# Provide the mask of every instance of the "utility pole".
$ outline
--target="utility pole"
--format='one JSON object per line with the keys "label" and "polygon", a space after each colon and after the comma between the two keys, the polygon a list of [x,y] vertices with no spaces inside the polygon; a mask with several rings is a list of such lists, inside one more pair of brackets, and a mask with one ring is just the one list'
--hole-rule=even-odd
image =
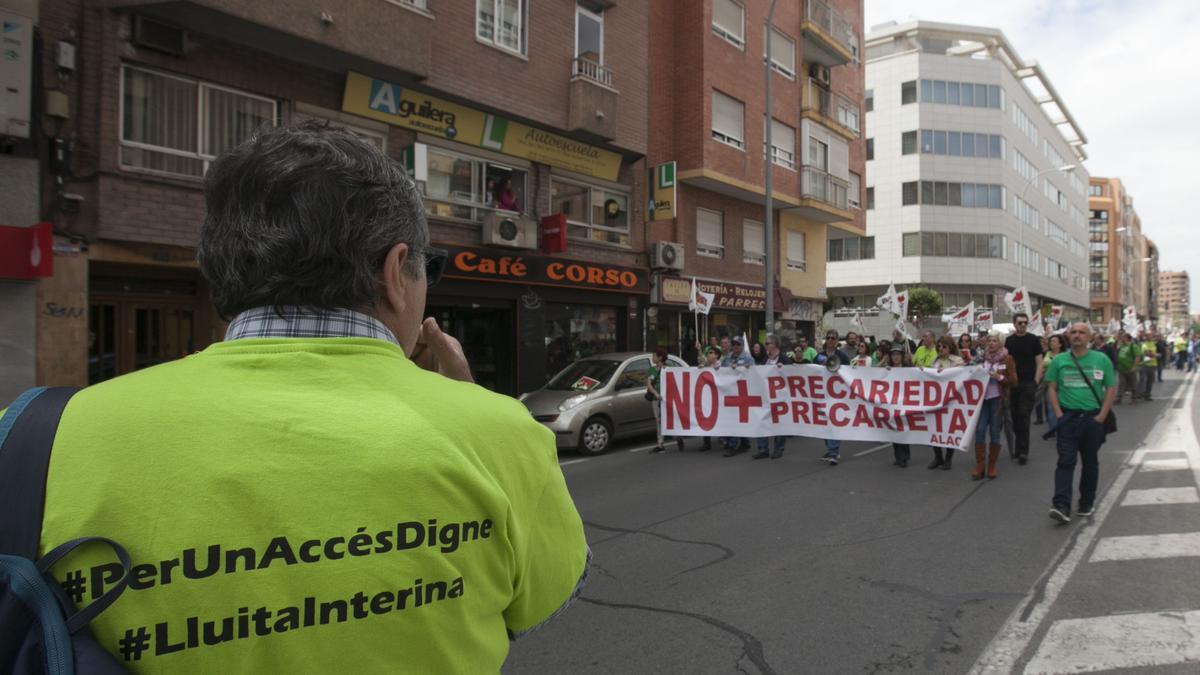
{"label": "utility pole", "polygon": [[764,64],[765,76],[765,155],[764,160],[765,182],[765,250],[766,334],[774,333],[774,277],[775,260],[773,206],[772,92],[771,48],[773,17],[777,0],[771,0],[766,22],[766,30]]}

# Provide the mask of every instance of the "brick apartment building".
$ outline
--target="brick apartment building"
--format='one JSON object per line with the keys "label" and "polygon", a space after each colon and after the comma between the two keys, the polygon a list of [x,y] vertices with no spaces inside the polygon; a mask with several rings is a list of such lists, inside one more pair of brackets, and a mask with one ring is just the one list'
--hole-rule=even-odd
{"label": "brick apartment building", "polygon": [[[215,314],[193,260],[203,213],[201,180],[210,160],[263,125],[323,119],[356,132],[406,163],[425,191],[433,241],[452,251],[446,279],[428,297],[429,312],[466,345],[481,384],[508,394],[531,390],[572,359],[595,352],[642,348],[649,286],[644,184],[647,143],[649,9],[646,3],[593,0],[530,3],[495,0],[349,0],[343,3],[125,0],[33,1],[40,58],[34,77],[40,138],[41,200],[38,217],[54,223],[54,275],[36,284],[36,304],[21,321],[36,325],[36,343],[23,353],[35,362],[36,383],[85,385],[193,352],[222,337],[225,323]],[[63,161],[49,161],[54,147],[70,150]],[[567,237],[549,236],[565,220]]]}
{"label": "brick apartment building", "polygon": [[1114,319],[1120,321],[1125,307],[1134,305],[1142,319],[1152,319],[1157,312],[1153,298],[1156,279],[1157,251],[1142,231],[1142,224],[1134,206],[1134,202],[1120,178],[1093,177],[1089,178],[1089,284],[1091,296],[1091,320],[1096,323],[1107,323]]}
{"label": "brick apartment building", "polygon": [[[765,328],[765,86],[764,77],[765,31],[769,0],[656,0],[650,3],[650,84],[648,162],[656,171],[654,194],[674,209],[660,209],[647,228],[650,241],[678,244],[668,261],[656,260],[648,322],[653,342],[690,354],[697,319],[687,308],[691,279],[696,277],[700,289],[716,294],[713,310],[700,327],[700,337],[746,333],[756,338]],[[862,134],[863,68],[860,56],[863,15],[862,0],[809,0],[802,3],[778,3],[772,23],[772,152],[777,331],[786,337],[812,333],[819,326],[826,297],[824,278],[827,243],[830,238],[857,238],[863,233],[862,184],[865,156]]]}
{"label": "brick apartment building", "polygon": [[1158,274],[1160,291],[1158,305],[1158,312],[1163,329],[1187,331],[1191,329],[1190,296],[1190,283],[1188,271],[1163,271]]}

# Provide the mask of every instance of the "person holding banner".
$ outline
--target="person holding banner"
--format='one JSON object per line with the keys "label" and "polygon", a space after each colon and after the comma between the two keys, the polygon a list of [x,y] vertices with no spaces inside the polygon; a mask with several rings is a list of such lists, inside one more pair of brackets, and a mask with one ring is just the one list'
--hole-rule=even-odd
{"label": "person holding banner", "polygon": [[[660,347],[655,350],[651,357],[651,367],[649,368],[646,386],[647,390],[646,397],[651,404],[655,423],[657,444],[649,453],[660,453],[664,451],[664,441],[663,428],[661,422],[661,410],[662,386],[661,381],[662,371],[667,365],[668,350]],[[676,435],[675,439],[679,452],[684,451],[684,441],[682,437]]]}
{"label": "person holding banner", "polygon": [[[720,347],[714,345],[710,345],[704,349],[703,361],[697,367],[715,370],[719,368],[722,355]],[[712,438],[709,436],[705,436],[700,447],[701,452],[711,450],[712,444]]]}
{"label": "person holding banner", "polygon": [[[823,349],[816,355],[815,364],[824,365],[829,369],[834,370],[850,363],[850,358],[842,351],[838,349],[838,331],[830,329],[826,334]],[[840,462],[840,441],[833,439],[824,439],[826,451],[821,460],[835,466]]]}
{"label": "person holding banner", "polygon": [[[900,345],[890,346],[888,353],[887,368],[890,370],[894,368],[911,367],[905,347]],[[899,443],[893,442],[894,460],[894,465],[905,469],[911,456],[911,445],[906,443]]]}
{"label": "person holding banner", "polygon": [[[787,437],[781,435],[770,437],[761,437],[757,439],[757,452],[751,457],[756,460],[766,458],[777,459],[781,457],[784,451]],[[765,339],[766,343],[764,365],[780,367],[786,365],[792,365],[792,361],[785,352],[780,351],[777,337],[770,333]],[[771,446],[768,454],[768,447],[769,441]]]}
{"label": "person holding banner", "polygon": [[[721,367],[738,368],[739,366],[749,368],[755,365],[753,358],[745,351],[744,338],[736,335],[731,338],[727,338],[730,342],[731,347],[721,361]],[[730,457],[749,449],[749,439],[733,437],[727,437],[725,441],[726,450],[724,457]]]}
{"label": "person holding banner", "polygon": [[1022,312],[1013,315],[1015,333],[1007,338],[1005,347],[1014,360],[1017,368],[1017,383],[1010,393],[1010,409],[1015,443],[1014,454],[1019,464],[1024,465],[1028,459],[1031,416],[1036,402],[1036,389],[1043,376],[1043,350],[1040,338],[1029,332],[1030,316]]}
{"label": "person holding banner", "polygon": [[871,352],[870,345],[865,341],[861,341],[857,343],[856,353],[851,359],[851,365],[855,367],[861,366],[866,367],[872,366],[874,362]]}
{"label": "person holding banner", "polygon": [[986,339],[986,345],[982,364],[989,377],[979,418],[976,427],[975,449],[976,465],[971,476],[972,480],[981,480],[985,474],[985,457],[986,459],[986,475],[989,480],[997,478],[997,462],[1002,448],[1000,441],[1003,423],[1002,402],[1008,397],[1017,380],[1017,371],[1015,363],[1001,343],[1001,333],[992,331]]}
{"label": "person holding banner", "polygon": [[938,357],[938,349],[934,332],[931,330],[925,330],[921,336],[921,344],[916,350],[912,357],[913,364],[918,367],[930,367]]}
{"label": "person holding banner", "polygon": [[[938,355],[928,367],[935,369],[939,374],[948,368],[964,366],[964,359],[957,354],[958,350],[953,338],[945,334],[937,340],[936,347]],[[951,470],[953,455],[955,448],[951,447],[944,448],[935,445],[931,447],[935,457],[926,469],[935,469],[940,466],[943,470]]]}
{"label": "person holding banner", "polygon": [[972,365],[982,362],[984,351],[982,347],[976,347],[974,340],[969,332],[965,332],[959,337],[958,344],[960,355],[968,365]]}
{"label": "person holding banner", "polygon": [[816,349],[810,345],[807,336],[801,335],[798,339],[797,344],[793,352],[793,362],[800,364],[810,364],[814,363],[817,355]]}
{"label": "person holding banner", "polygon": [[1106,439],[1105,421],[1110,412],[1116,393],[1114,373],[1110,360],[1104,355],[1089,349],[1089,325],[1081,322],[1073,324],[1070,330],[1071,351],[1056,357],[1050,365],[1046,378],[1049,382],[1048,396],[1059,420],[1056,428],[1058,459],[1055,475],[1055,489],[1049,516],[1060,523],[1070,523],[1075,467],[1078,458],[1082,463],[1079,490],[1078,515],[1086,517],[1094,513],[1099,468],[1098,451]]}

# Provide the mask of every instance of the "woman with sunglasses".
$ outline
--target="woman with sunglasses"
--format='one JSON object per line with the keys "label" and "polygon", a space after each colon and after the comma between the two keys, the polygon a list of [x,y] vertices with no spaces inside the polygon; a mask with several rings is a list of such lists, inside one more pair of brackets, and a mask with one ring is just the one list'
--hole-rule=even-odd
{"label": "woman with sunglasses", "polygon": [[856,353],[851,359],[851,365],[856,367],[860,366],[869,367],[873,365],[874,360],[871,354],[870,345],[865,341],[858,341],[856,348]]}
{"label": "woman with sunglasses", "polygon": [[[936,341],[937,356],[928,367],[942,373],[946,368],[959,367],[964,365],[964,360],[958,353],[958,348],[953,338],[948,335],[944,335]],[[952,447],[931,446],[935,457],[926,468],[931,469],[941,468],[948,471],[952,468],[952,458],[956,449]]]}
{"label": "woman with sunglasses", "polygon": [[959,337],[958,344],[959,354],[963,358],[965,363],[971,365],[981,363],[983,355],[983,350],[982,346],[977,346],[969,332],[963,334]]}

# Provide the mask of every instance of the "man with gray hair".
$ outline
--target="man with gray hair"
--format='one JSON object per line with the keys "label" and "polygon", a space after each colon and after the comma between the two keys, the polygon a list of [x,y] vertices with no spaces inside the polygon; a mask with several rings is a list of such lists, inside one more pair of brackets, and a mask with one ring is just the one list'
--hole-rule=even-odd
{"label": "man with gray hair", "polygon": [[[548,620],[576,597],[586,575],[591,554],[558,463],[553,436],[516,401],[475,386],[460,345],[424,315],[427,288],[437,282],[446,253],[433,248],[417,188],[395,161],[349,132],[308,124],[262,131],[214,162],[204,181],[207,207],[197,258],[218,310],[231,320],[224,340],[196,354],[87,388],[71,398],[58,427],[47,485],[42,550],[82,536],[102,536],[125,545],[133,561],[128,591],[91,625],[99,643],[135,669],[165,672],[498,672],[512,640]],[[84,570],[94,599],[121,577],[98,551],[82,551],[55,570],[61,575]]]}

